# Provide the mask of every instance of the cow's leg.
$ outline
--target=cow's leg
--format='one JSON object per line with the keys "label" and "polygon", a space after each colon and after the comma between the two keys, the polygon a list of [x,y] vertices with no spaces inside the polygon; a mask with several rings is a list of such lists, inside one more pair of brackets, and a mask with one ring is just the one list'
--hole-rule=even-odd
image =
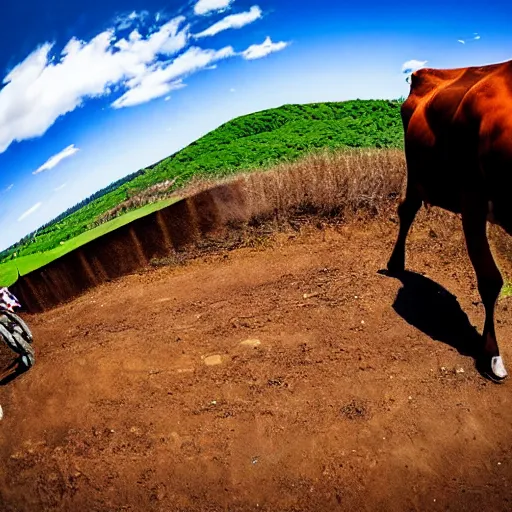
{"label": "cow's leg", "polygon": [[500,355],[495,333],[494,318],[495,305],[503,284],[503,279],[491,252],[486,234],[487,214],[487,203],[483,201],[475,201],[471,207],[464,208],[462,214],[463,227],[469,256],[475,271],[479,290],[485,310],[485,320],[483,332],[483,347],[482,362],[485,366],[485,371],[489,372],[491,377],[500,380],[508,376]]}
{"label": "cow's leg", "polygon": [[417,191],[412,188],[408,188],[405,196],[400,202],[398,207],[399,225],[399,233],[392,253],[387,265],[388,270],[392,273],[400,272],[405,269],[405,246],[408,233],[417,213],[421,206],[422,200]]}

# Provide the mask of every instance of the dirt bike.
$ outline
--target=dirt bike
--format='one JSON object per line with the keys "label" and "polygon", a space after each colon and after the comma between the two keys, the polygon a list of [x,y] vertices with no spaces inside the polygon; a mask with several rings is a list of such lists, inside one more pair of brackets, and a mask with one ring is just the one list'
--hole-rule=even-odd
{"label": "dirt bike", "polygon": [[18,300],[6,287],[0,289],[0,338],[19,356],[0,377],[0,382],[4,380],[13,373],[22,373],[27,370],[34,364],[35,360],[34,351],[32,346],[33,336],[27,324],[13,311],[17,308],[22,307]]}

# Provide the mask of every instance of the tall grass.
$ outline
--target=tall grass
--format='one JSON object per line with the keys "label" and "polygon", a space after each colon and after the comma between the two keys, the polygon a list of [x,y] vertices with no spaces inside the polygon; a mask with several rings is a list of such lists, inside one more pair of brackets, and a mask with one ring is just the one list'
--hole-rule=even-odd
{"label": "tall grass", "polygon": [[390,149],[347,149],[335,151],[323,151],[311,154],[294,162],[278,164],[268,170],[244,173],[221,180],[209,180],[199,179],[192,181],[185,189],[178,191],[181,197],[191,196],[220,183],[236,183],[243,188],[245,201],[244,208],[251,220],[277,215],[283,218],[304,214],[317,215],[345,220],[363,214],[378,215],[383,209],[395,204],[397,198],[400,193],[405,175],[405,160],[401,151]]}
{"label": "tall grass", "polygon": [[307,213],[325,216],[336,216],[342,220],[361,213],[376,215],[399,195],[405,174],[405,164],[402,152],[397,150],[360,150],[353,149],[336,152],[328,151],[316,153],[294,163],[279,164],[269,172],[250,174],[243,177],[255,215],[264,215],[276,211],[283,215],[301,213]]}

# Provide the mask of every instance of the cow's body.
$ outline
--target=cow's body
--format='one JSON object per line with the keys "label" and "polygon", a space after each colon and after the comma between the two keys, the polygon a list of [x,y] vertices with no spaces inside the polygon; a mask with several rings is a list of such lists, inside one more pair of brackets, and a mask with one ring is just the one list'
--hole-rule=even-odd
{"label": "cow's body", "polygon": [[490,251],[486,236],[486,219],[493,220],[512,235],[512,209],[509,204],[512,187],[512,61],[494,65],[446,70],[420,69],[411,76],[411,92],[402,107],[402,114],[408,174],[406,193],[399,206],[400,229],[396,245],[388,265],[390,272],[403,271],[405,260],[405,240],[416,213],[423,202],[461,214],[468,251],[475,270],[482,299],[486,312],[482,357],[492,377],[501,379],[507,376],[499,352],[494,331],[494,309],[503,281]]}

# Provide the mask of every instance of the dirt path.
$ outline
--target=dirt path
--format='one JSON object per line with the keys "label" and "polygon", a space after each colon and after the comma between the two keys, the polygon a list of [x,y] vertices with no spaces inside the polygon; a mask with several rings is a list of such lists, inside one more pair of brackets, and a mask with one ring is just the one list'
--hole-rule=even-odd
{"label": "dirt path", "polygon": [[[306,510],[388,511],[433,510],[512,510],[512,384],[494,385],[479,375],[465,347],[475,338],[474,325],[481,329],[483,312],[458,230],[450,236],[450,225],[440,234],[421,223],[412,231],[408,267],[417,271],[402,282],[376,273],[385,265],[394,238],[395,224],[387,222],[310,232],[293,238],[280,234],[269,247],[241,249],[192,261],[184,266],[154,270],[106,284],[62,307],[28,319],[34,331],[38,358],[34,369],[0,389],[5,418],[0,424],[0,509],[4,511],[63,510],[111,511]],[[498,330],[505,362],[512,366],[510,299],[502,299],[497,309]]]}

